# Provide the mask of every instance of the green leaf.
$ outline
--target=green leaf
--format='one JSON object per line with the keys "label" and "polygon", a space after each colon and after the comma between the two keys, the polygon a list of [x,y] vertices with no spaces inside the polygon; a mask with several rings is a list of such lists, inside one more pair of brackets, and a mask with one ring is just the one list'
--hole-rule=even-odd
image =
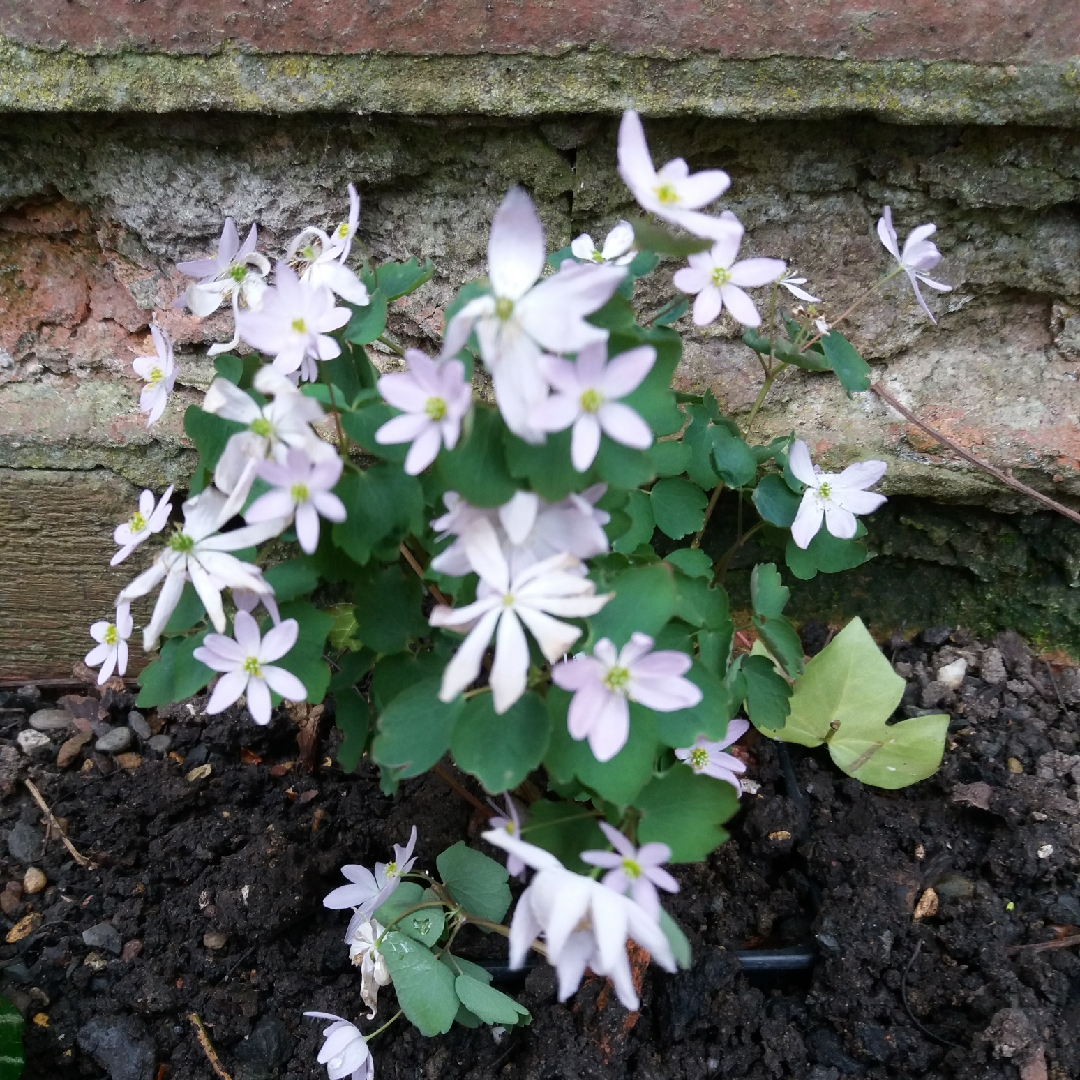
{"label": "green leaf", "polygon": [[345,341],[360,345],[366,345],[378,339],[384,332],[387,314],[387,297],[380,289],[376,289],[371,295],[367,306],[347,305],[352,311],[352,316],[342,332]]}
{"label": "green leaf", "polygon": [[712,559],[699,548],[679,548],[665,556],[665,560],[691,578],[710,578],[712,574]]}
{"label": "green leaf", "polygon": [[465,974],[486,985],[490,984],[492,980],[492,974],[478,964],[445,951],[440,958],[440,962],[444,963],[452,972],[456,978],[458,974]]}
{"label": "green leaf", "polygon": [[681,259],[695,253],[708,250],[715,241],[692,236],[676,234],[663,226],[642,218],[632,217],[629,221],[634,230],[635,246],[640,250],[648,250],[660,255],[669,255]]}
{"label": "green leaf", "polygon": [[373,702],[378,710],[385,710],[396,697],[410,687],[427,680],[440,680],[446,660],[430,650],[414,654],[396,654],[380,658],[375,666],[371,689]]}
{"label": "green leaf", "polygon": [[275,663],[299,678],[307,691],[306,701],[313,704],[321,703],[327,692],[330,679],[329,667],[323,657],[326,641],[333,623],[333,616],[306,601],[296,601],[280,606],[281,619],[295,618],[299,625],[298,639],[292,649]]}
{"label": "green leaf", "polygon": [[902,699],[905,684],[881,652],[860,619],[855,618],[807,665],[806,672],[795,684],[788,721],[773,737],[807,746],[828,742],[830,754],[839,768],[866,783],[892,790],[930,777],[940,766],[949,719],[946,714],[919,716],[891,724],[886,723]]}
{"label": "green leaf", "polygon": [[734,697],[728,686],[700,660],[695,660],[685,677],[702,691],[702,700],[695,706],[682,710],[656,714],[658,738],[666,747],[679,748],[691,746],[700,734],[713,741],[723,738],[728,723],[741,704],[741,699]]}
{"label": "green leaf", "polygon": [[8,998],[0,997],[0,1080],[18,1080],[22,1074],[24,1065],[23,1036],[24,1021],[17,1007]]}
{"label": "green leaf", "polygon": [[206,631],[187,637],[176,637],[166,640],[162,646],[159,656],[140,673],[139,678],[141,688],[137,701],[138,708],[147,708],[181,701],[196,693],[207,685],[215,673],[208,667],[192,657],[193,651],[202,644]]}
{"label": "green leaf", "polygon": [[171,635],[188,631],[205,618],[206,614],[204,605],[190,582],[185,582],[179,602],[162,631],[163,635]]}
{"label": "green leaf", "polygon": [[638,828],[638,843],[657,842],[666,843],[672,850],[671,863],[700,861],[729,837],[721,825],[738,811],[738,796],[733,786],[705,775],[696,774],[686,765],[678,764],[661,777],[654,778],[635,799],[633,804],[643,813]]}
{"label": "green leaf", "polygon": [[354,595],[357,633],[362,642],[377,653],[386,654],[403,651],[412,638],[423,636],[429,629],[422,613],[423,586],[415,574],[406,573],[398,563],[388,565],[370,564],[363,580],[357,583]]}
{"label": "green leaf", "polygon": [[335,692],[335,726],[344,733],[344,737],[337,750],[337,762],[345,773],[352,773],[357,766],[365,748],[370,730],[370,709],[368,703],[355,688],[347,688]]}
{"label": "green leaf", "polygon": [[661,907],[660,920],[660,926],[666,936],[674,958],[680,970],[689,970],[692,965],[691,945],[677,922]]}
{"label": "green leaf", "polygon": [[427,901],[435,901],[436,895],[415,882],[400,882],[387,900],[374,913],[373,917],[384,928],[392,927],[393,931],[405,934],[424,945],[431,946],[437,942],[443,931],[445,920],[443,908],[434,906],[424,908],[401,918],[408,909]]}
{"label": "green leaf", "polygon": [[740,488],[750,484],[756,475],[758,466],[757,459],[749,446],[741,438],[733,436],[721,428],[714,428],[712,456],[714,466],[722,479],[729,488]]}
{"label": "green leaf", "polygon": [[689,301],[685,297],[679,300],[673,301],[652,318],[652,326],[669,326],[683,316],[689,308]]}
{"label": "green leaf", "polygon": [[601,763],[594,756],[586,740],[577,741],[570,735],[567,724],[567,715],[571,694],[553,685],[548,692],[547,707],[551,720],[552,738],[544,762],[549,773],[558,781],[565,783],[575,777],[602,798],[621,806],[628,804],[652,776],[657,743],[657,714],[636,704],[630,703],[630,728],[628,740],[621,750],[607,762]]}
{"label": "green leaf", "polygon": [[603,481],[616,488],[629,489],[639,488],[653,479],[655,475],[652,459],[647,451],[638,450],[624,446],[605,437],[601,441],[600,447],[594,464],[595,471]]}
{"label": "green leaf", "polygon": [[375,438],[377,431],[400,412],[379,400],[367,404],[350,413],[345,413],[341,418],[342,428],[351,440],[368,453],[378,458],[400,464],[404,462],[409,449],[409,443],[381,444]]}
{"label": "green leaf", "polygon": [[636,631],[655,637],[674,612],[677,596],[673,570],[662,562],[649,565],[629,568],[613,582],[614,597],[594,616],[589,619],[590,639],[593,643],[606,637],[620,648],[629,641],[631,634]]}
{"label": "green leaf", "polygon": [[354,688],[370,670],[375,662],[376,656],[372,650],[362,648],[339,657],[337,661],[338,671],[332,676],[329,688],[330,693],[335,693]]}
{"label": "green leaf", "polygon": [[467,975],[461,975],[456,978],[455,988],[460,1001],[465,1007],[486,1024],[509,1026],[519,1023],[527,1023],[531,1021],[531,1014],[513,999],[492,987]]}
{"label": "green leaf", "polygon": [[366,564],[375,552],[390,554],[409,533],[422,533],[424,528],[424,505],[423,490],[419,480],[404,473],[401,468],[390,464],[377,464],[361,473],[347,472],[335,489],[348,511],[348,520],[334,524],[332,532],[333,542],[359,564]]}
{"label": "green leaf", "polygon": [[184,416],[184,431],[195,445],[199,458],[199,467],[189,486],[189,494],[195,494],[202,490],[211,482],[214,470],[231,436],[246,429],[245,425],[207,412],[194,405],[189,405]]}
{"label": "green leaf", "polygon": [[457,765],[478,778],[488,792],[494,794],[516,787],[539,765],[547,749],[551,731],[546,709],[538,696],[531,692],[523,695],[503,714],[495,714],[493,696],[489,693],[481,694],[468,700],[457,719],[451,735],[450,748]]}
{"label": "green leaf", "polygon": [[792,691],[786,680],[780,675],[769,657],[758,655],[742,657],[740,669],[746,684],[746,701],[749,718],[756,728],[767,733],[775,731],[783,727],[788,716]]}
{"label": "green leaf", "polygon": [[386,298],[388,302],[413,292],[432,278],[435,268],[431,260],[426,258],[422,263],[414,257],[404,263],[388,262],[374,267],[374,273],[366,269],[362,275],[362,279],[371,292],[377,288]]}
{"label": "green leaf", "polygon": [[[800,580],[811,580],[819,572],[834,573],[860,566],[870,558],[866,545],[858,539],[840,539],[833,536],[823,527],[813,538],[806,549],[799,548],[792,538],[788,539],[784,558],[791,572]],[[860,532],[865,535],[865,527],[859,522]]]}
{"label": "green leaf", "polygon": [[327,609],[334,619],[328,638],[329,646],[336,651],[358,650],[364,647],[357,636],[356,610],[353,604],[339,604]]}
{"label": "green leaf", "polygon": [[781,664],[789,676],[794,677],[803,671],[803,650],[801,640],[796,630],[789,620],[783,616],[768,618],[755,615],[752,619],[752,623],[768,650]]}
{"label": "green leaf", "polygon": [[214,358],[213,365],[218,375],[235,385],[239,386],[244,373],[244,362],[240,357],[229,354],[223,354]]}
{"label": "green leaf", "polygon": [[289,602],[314,590],[319,583],[319,577],[307,559],[302,557],[289,559],[267,568],[263,575],[265,580],[273,587],[275,599],[279,604]]}
{"label": "green leaf", "polygon": [[820,343],[829,367],[834,371],[845,390],[849,393],[867,391],[870,385],[870,367],[845,337],[836,330],[830,330],[828,334],[821,339]]}
{"label": "green leaf", "polygon": [[774,357],[783,362],[810,371],[829,371],[829,366],[822,354],[817,350],[817,346],[801,351],[789,341],[778,337],[770,343],[770,339],[748,329],[742,334],[742,341],[755,351],[766,356],[770,354],[770,347]]}
{"label": "green leaf", "polygon": [[657,475],[661,477],[677,476],[687,471],[690,465],[691,455],[690,447],[682,440],[668,439],[654,443],[649,450]]}
{"label": "green leaf", "polygon": [[640,345],[650,345],[656,352],[655,362],[642,383],[623,399],[624,404],[636,411],[649,425],[656,436],[672,435],[682,428],[684,419],[671,388],[672,379],[681,357],[681,337],[673,331],[662,328],[644,330],[635,326],[632,334],[615,333],[609,341],[609,355],[613,357]]}
{"label": "green leaf", "polygon": [[577,472],[571,461],[570,451],[572,432],[568,429],[562,432],[548,435],[545,442],[539,445],[532,445],[506,431],[504,437],[507,465],[510,475],[517,479],[525,480],[540,497],[550,503],[558,502],[566,498],[568,494],[582,489],[585,485],[587,474]]}
{"label": "green leaf", "polygon": [[401,690],[383,710],[377,721],[377,733],[372,745],[372,756],[378,764],[399,769],[402,778],[419,775],[436,763],[450,747],[452,731],[465,703],[460,697],[447,704],[439,700],[441,678],[430,678]]}
{"label": "green leaf", "polygon": [[496,410],[476,405],[472,411],[472,430],[460,440],[454,451],[440,453],[435,466],[439,478],[447,490],[457,491],[467,502],[479,507],[497,507],[506,503],[519,490],[508,469],[504,447],[506,428]]}
{"label": "green leaf", "polygon": [[445,1034],[452,1026],[459,1007],[459,1001],[454,988],[454,976],[446,966],[439,963],[428,948],[405,934],[394,931],[386,935],[380,949],[392,979],[400,1007],[406,1017],[426,1036]]}
{"label": "green leaf", "polygon": [[780,616],[790,596],[790,590],[782,584],[781,577],[774,563],[755,565],[751,577],[751,600],[755,614],[768,618]]}
{"label": "green leaf", "polygon": [[693,483],[706,490],[712,490],[719,482],[719,477],[713,466],[712,450],[718,430],[712,421],[709,410],[705,405],[687,404],[685,411],[692,421],[683,434],[683,442],[689,450],[690,457],[685,471]]}
{"label": "green leaf", "polygon": [[529,820],[521,827],[522,838],[554,854],[566,868],[579,873],[588,873],[591,868],[580,860],[579,853],[584,850],[606,848],[607,841],[588,805],[577,802],[553,801],[541,799],[529,806]]}
{"label": "green leaf", "polygon": [[498,862],[459,841],[437,856],[436,863],[441,880],[454,900],[470,914],[495,922],[501,921],[512,902],[507,870]]}
{"label": "green leaf", "polygon": [[651,501],[648,493],[636,489],[629,492],[626,510],[630,518],[630,528],[612,543],[612,548],[615,552],[630,554],[642,544],[646,544],[651,541],[655,527]]}
{"label": "green leaf", "polygon": [[715,675],[722,676],[727,670],[733,635],[733,626],[725,631],[715,631],[701,630],[697,636],[699,662]]}
{"label": "green leaf", "polygon": [[656,482],[651,491],[652,505],[657,527],[668,536],[676,540],[701,529],[704,522],[704,513],[709,498],[702,489],[695,484],[680,478],[666,478]]}
{"label": "green leaf", "polygon": [[777,526],[787,528],[793,524],[801,501],[801,496],[792,491],[780,473],[769,473],[762,477],[755,488],[752,497],[758,513],[765,521]]}
{"label": "green leaf", "polygon": [[681,572],[676,572],[675,581],[678,595],[675,615],[695,627],[705,627],[711,630],[726,630],[731,624],[728,596],[722,588],[712,585],[707,577],[689,577]]}

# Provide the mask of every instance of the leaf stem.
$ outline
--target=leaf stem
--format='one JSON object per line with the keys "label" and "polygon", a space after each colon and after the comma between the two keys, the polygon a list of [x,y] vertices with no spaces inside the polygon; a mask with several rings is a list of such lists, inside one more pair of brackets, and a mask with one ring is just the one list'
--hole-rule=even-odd
{"label": "leaf stem", "polygon": [[382,1025],[374,1031],[364,1036],[365,1041],[369,1041],[386,1030],[399,1018],[403,1015],[402,1010],[398,1010],[393,1016]]}
{"label": "leaf stem", "polygon": [[338,440],[338,451],[341,456],[347,457],[348,441],[341,424],[340,412],[335,400],[334,389],[324,365],[320,363],[319,368],[321,377],[327,386],[330,402],[333,412]]}
{"label": "leaf stem", "polygon": [[[862,294],[829,325],[834,328],[849,317],[851,313],[870,297],[884,284],[901,271],[902,267],[897,266]],[[826,334],[820,332],[808,340],[799,349],[800,354],[804,352],[823,338]]]}
{"label": "leaf stem", "polygon": [[405,353],[405,349],[395,342],[383,334],[378,337],[377,341],[384,345],[399,357],[404,357]]}
{"label": "leaf stem", "polygon": [[721,480],[714,489],[710,497],[703,519],[703,523],[700,529],[694,537],[690,545],[691,549],[696,549],[700,547],[701,541],[711,517],[718,502],[720,496],[725,486],[723,481]]}
{"label": "leaf stem", "polygon": [[[479,927],[499,934],[505,937],[509,937],[509,928],[503,924],[475,916],[467,912],[462,912],[463,920]],[[536,940],[529,946],[539,954],[546,957],[547,953],[546,948]]]}

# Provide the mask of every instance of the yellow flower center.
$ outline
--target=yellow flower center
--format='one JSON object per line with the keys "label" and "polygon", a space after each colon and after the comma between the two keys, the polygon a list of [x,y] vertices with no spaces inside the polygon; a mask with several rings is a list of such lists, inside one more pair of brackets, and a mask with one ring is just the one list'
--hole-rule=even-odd
{"label": "yellow flower center", "polygon": [[263,437],[269,437],[272,433],[272,425],[265,417],[259,417],[249,425],[249,429],[258,436]]}
{"label": "yellow flower center", "polygon": [[146,520],[140,511],[136,511],[129,520],[129,530],[133,533],[138,533],[145,529],[147,524]]}
{"label": "yellow flower center", "polygon": [[829,482],[826,481],[819,484],[818,489],[818,493],[821,498],[827,500],[831,497],[831,488]]}
{"label": "yellow flower center", "polygon": [[119,639],[118,631],[116,626],[110,623],[105,630],[104,639],[104,643],[111,646],[116,645]]}
{"label": "yellow flower center", "polygon": [[148,377],[148,383],[150,386],[154,386],[163,380],[164,374],[160,367],[156,366],[152,368]]}
{"label": "yellow flower center", "polygon": [[508,593],[502,597],[502,604],[504,608],[510,608],[515,604],[515,599],[512,594]]}
{"label": "yellow flower center", "polygon": [[709,760],[708,753],[704,748],[698,747],[691,750],[686,763],[696,772],[700,771],[707,765]]}
{"label": "yellow flower center", "polygon": [[347,222],[342,222],[337,227],[334,234],[337,239],[344,239],[348,236],[349,226]]}
{"label": "yellow flower center", "polygon": [[395,877],[399,874],[397,863],[394,860],[386,865],[385,873],[387,878]]}
{"label": "yellow flower center", "polygon": [[246,266],[242,264],[232,264],[229,268],[228,275],[235,283],[240,284],[244,281],[247,275],[248,271]]}
{"label": "yellow flower center", "polygon": [[301,334],[307,334],[307,329],[306,324],[303,318],[297,318],[292,321],[291,326],[292,330]]}
{"label": "yellow flower center", "polygon": [[656,187],[654,191],[657,198],[662,204],[671,205],[676,204],[680,202],[680,197],[674,185],[667,182]]}
{"label": "yellow flower center", "polygon": [[623,691],[630,681],[630,673],[628,669],[618,666],[614,666],[607,671],[602,680],[605,686],[610,690],[617,692]]}
{"label": "yellow flower center", "polygon": [[513,835],[516,833],[516,828],[514,822],[511,820],[507,820],[504,827],[505,830],[508,834]]}
{"label": "yellow flower center", "polygon": [[495,311],[496,315],[500,320],[505,321],[511,317],[514,307],[514,301],[505,297],[499,297],[496,301]]}
{"label": "yellow flower center", "polygon": [[447,411],[447,405],[444,399],[434,396],[427,399],[424,410],[427,416],[432,420],[437,422],[443,420]]}
{"label": "yellow flower center", "polygon": [[246,675],[256,677],[261,677],[261,671],[257,657],[248,656],[244,661],[242,669]]}
{"label": "yellow flower center", "polygon": [[603,403],[603,396],[597,389],[589,388],[582,392],[580,399],[581,408],[586,412],[592,414],[597,413]]}
{"label": "yellow flower center", "polygon": [[714,267],[711,273],[711,281],[713,285],[718,287],[730,281],[731,277],[730,271],[722,267]]}
{"label": "yellow flower center", "polygon": [[635,880],[641,876],[642,868],[638,862],[628,857],[624,857],[622,861],[621,867],[625,875],[631,880]]}
{"label": "yellow flower center", "polygon": [[300,252],[301,256],[308,262],[314,262],[318,255],[318,253],[313,245],[309,244],[302,248]]}
{"label": "yellow flower center", "polygon": [[604,259],[602,253],[598,250],[594,249],[590,257],[593,262],[598,263],[603,263]]}
{"label": "yellow flower center", "polygon": [[294,483],[290,489],[290,497],[298,504],[307,502],[309,498],[309,489],[304,483]]}
{"label": "yellow flower center", "polygon": [[187,553],[192,551],[194,547],[194,540],[182,531],[179,528],[169,540],[169,546],[174,552],[181,553]]}

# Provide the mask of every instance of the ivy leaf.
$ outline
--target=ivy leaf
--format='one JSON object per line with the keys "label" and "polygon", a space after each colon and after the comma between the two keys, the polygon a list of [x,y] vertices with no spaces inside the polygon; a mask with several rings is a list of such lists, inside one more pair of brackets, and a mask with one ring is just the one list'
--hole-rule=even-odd
{"label": "ivy leaf", "polygon": [[422,533],[424,528],[424,503],[423,490],[419,480],[404,473],[401,468],[390,464],[376,464],[361,473],[347,472],[335,489],[347,509],[348,519],[334,525],[332,532],[333,542],[360,565],[367,563],[375,551],[390,552],[410,533]]}
{"label": "ivy leaf", "polygon": [[512,902],[507,870],[498,862],[459,841],[437,856],[436,863],[441,880],[455,901],[471,914],[495,922],[500,922]]}
{"label": "ivy leaf", "polygon": [[374,267],[374,272],[366,269],[361,276],[369,291],[374,292],[376,288],[384,295],[387,301],[392,301],[413,292],[432,278],[435,268],[431,260],[426,258],[422,263],[414,257],[404,263],[388,262]]}
{"label": "ivy leaf", "polygon": [[666,478],[656,482],[651,491],[652,506],[656,524],[666,535],[677,540],[702,528],[708,497],[702,489],[690,481],[679,478]]}
{"label": "ivy leaf", "polygon": [[356,628],[360,641],[380,655],[403,651],[412,639],[423,635],[429,630],[422,613],[423,587],[419,579],[413,574],[407,574],[398,563],[387,565],[371,564],[363,579],[358,582],[354,593]]}
{"label": "ivy leaf", "polygon": [[902,699],[905,683],[894,671],[859,618],[855,618],[809,663],[803,676],[796,681],[787,724],[772,737],[813,747],[828,741],[830,755],[839,768],[867,784],[895,790],[931,776],[940,765],[950,716],[941,714],[913,717],[894,724],[886,723]]}
{"label": "ivy leaf", "polygon": [[565,867],[579,873],[588,873],[590,868],[580,860],[579,853],[584,850],[605,848],[606,840],[597,823],[597,816],[585,803],[565,801],[557,802],[541,799],[529,806],[529,819],[521,828],[523,838],[555,855]]}
{"label": "ivy leaf", "polygon": [[378,764],[400,770],[401,779],[419,775],[436,763],[450,747],[452,730],[466,703],[460,696],[450,703],[439,701],[440,678],[430,678],[402,690],[392,699],[378,718],[376,735],[372,745],[372,756]]}
{"label": "ivy leaf", "polygon": [[465,974],[457,977],[455,984],[456,991],[461,1003],[484,1023],[510,1026],[531,1021],[531,1014],[522,1006],[505,994]]}
{"label": "ivy leaf", "polygon": [[798,634],[790,622],[782,613],[790,594],[789,588],[782,585],[775,563],[756,565],[751,576],[751,598],[755,613],[751,622],[769,650],[781,663],[787,673],[793,677],[803,671],[803,650]]}
{"label": "ivy leaf", "polygon": [[766,521],[779,527],[788,528],[793,524],[801,501],[801,496],[792,491],[779,473],[769,473],[761,478],[754,490],[752,498],[758,513]]}
{"label": "ivy leaf", "polygon": [[523,695],[504,714],[495,714],[492,694],[487,693],[468,699],[457,718],[451,734],[450,749],[458,766],[478,778],[488,792],[494,794],[516,787],[540,764],[548,747],[551,729],[546,709],[538,696],[531,692]]}
{"label": "ivy leaf", "polygon": [[459,1008],[459,1000],[454,988],[454,976],[446,966],[439,963],[427,947],[403,933],[391,931],[385,938],[380,949],[389,970],[402,1012],[426,1037],[447,1033],[452,1025]]}
{"label": "ivy leaf", "polygon": [[174,637],[164,642],[158,657],[140,673],[139,678],[141,688],[137,701],[138,708],[148,708],[180,701],[193,695],[206,686],[214,675],[212,670],[193,657],[193,651],[203,643],[207,630],[188,637]]}
{"label": "ivy leaf", "polygon": [[700,861],[727,839],[729,835],[721,826],[738,811],[738,797],[733,786],[705,775],[696,774],[686,765],[678,764],[661,777],[654,778],[635,798],[634,805],[643,813],[638,828],[639,843],[656,842],[666,843],[672,850],[671,863]]}
{"label": "ivy leaf", "polygon": [[614,597],[594,616],[589,619],[590,639],[592,643],[606,637],[619,649],[628,642],[632,633],[638,631],[654,638],[673,615],[677,599],[673,569],[662,562],[628,569],[615,579],[613,585]]}
{"label": "ivy leaf", "polygon": [[341,333],[345,341],[359,345],[367,345],[379,338],[384,332],[387,314],[387,297],[379,288],[369,294],[369,303],[365,306],[346,304],[352,311],[352,316]]}
{"label": "ivy leaf", "polygon": [[845,337],[836,330],[832,330],[819,341],[829,367],[834,371],[842,386],[849,394],[868,390],[870,383],[870,367]]}
{"label": "ivy leaf", "polygon": [[760,655],[742,657],[740,669],[746,683],[746,701],[749,718],[756,728],[768,734],[783,728],[789,713],[792,690],[784,678],[779,675],[771,659]]}

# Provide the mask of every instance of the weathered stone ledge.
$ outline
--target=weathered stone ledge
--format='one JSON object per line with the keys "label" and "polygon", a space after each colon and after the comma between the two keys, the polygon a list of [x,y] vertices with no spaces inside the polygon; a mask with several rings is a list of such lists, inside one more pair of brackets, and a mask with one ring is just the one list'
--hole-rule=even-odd
{"label": "weathered stone ledge", "polygon": [[273,115],[331,111],[367,114],[523,116],[617,112],[632,106],[647,115],[793,119],[861,113],[894,123],[1080,126],[1080,57],[1015,65],[907,60],[860,61],[773,56],[757,59],[732,59],[713,52],[681,56],[627,54],[596,48],[576,48],[556,53],[411,56],[371,52],[348,55],[274,54],[220,50],[207,56],[129,51],[94,53],[24,47],[0,36],[0,112],[54,112],[159,113],[213,110]]}

